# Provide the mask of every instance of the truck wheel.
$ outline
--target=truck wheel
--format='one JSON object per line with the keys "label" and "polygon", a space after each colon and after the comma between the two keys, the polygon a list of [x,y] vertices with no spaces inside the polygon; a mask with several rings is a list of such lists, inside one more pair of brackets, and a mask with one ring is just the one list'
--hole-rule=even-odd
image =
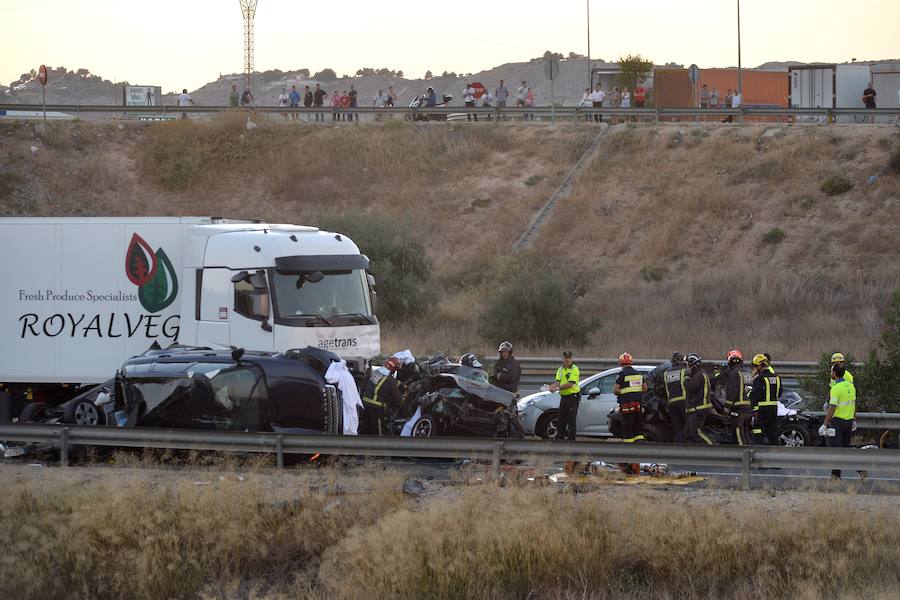
{"label": "truck wheel", "polygon": [[32,402],[26,405],[19,417],[19,423],[40,423],[48,417],[51,408],[47,403],[39,402]]}
{"label": "truck wheel", "polygon": [[64,405],[63,422],[71,424],[90,426],[97,426],[103,424],[103,418],[99,409],[94,403],[85,399],[69,402]]}
{"label": "truck wheel", "polygon": [[342,434],[341,405],[341,396],[339,392],[333,396],[326,396],[324,403],[325,424],[324,433],[327,435],[338,435]]}
{"label": "truck wheel", "polygon": [[547,412],[539,419],[535,427],[535,434],[544,439],[558,439],[560,434],[559,429],[559,412]]}
{"label": "truck wheel", "polygon": [[413,426],[411,434],[412,437],[433,437],[438,435],[438,424],[436,420],[432,415],[427,414],[420,417]]}

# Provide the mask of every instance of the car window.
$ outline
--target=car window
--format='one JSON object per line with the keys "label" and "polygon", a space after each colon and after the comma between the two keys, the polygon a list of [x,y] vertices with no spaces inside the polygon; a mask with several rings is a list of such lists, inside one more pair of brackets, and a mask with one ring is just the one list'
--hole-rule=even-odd
{"label": "car window", "polygon": [[227,429],[246,430],[255,430],[258,424],[259,402],[267,397],[267,390],[265,382],[258,370],[253,367],[239,367],[220,371],[211,371],[205,374],[210,379],[216,411],[227,423]]}
{"label": "car window", "polygon": [[582,393],[586,394],[595,388],[600,388],[600,394],[612,394],[617,374],[611,374],[601,377],[596,377],[592,378],[581,385]]}

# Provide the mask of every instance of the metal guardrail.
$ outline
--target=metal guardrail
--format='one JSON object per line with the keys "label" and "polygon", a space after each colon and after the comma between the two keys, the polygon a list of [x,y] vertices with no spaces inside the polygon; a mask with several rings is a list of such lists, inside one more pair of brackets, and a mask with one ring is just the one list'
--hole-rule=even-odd
{"label": "metal guardrail", "polygon": [[0,439],[18,442],[45,442],[60,448],[61,464],[68,465],[69,451],[74,446],[140,447],[231,452],[276,453],[278,467],[283,466],[283,455],[287,453],[438,458],[476,459],[491,460],[493,476],[499,477],[501,460],[588,461],[604,461],[612,463],[654,462],[740,468],[745,490],[749,489],[751,470],[755,468],[796,468],[900,471],[900,450],[866,450],[847,448],[787,448],[763,446],[752,447],[606,443],[583,441],[504,440],[480,438],[419,438],[356,436],[329,436],[219,431],[89,427],[31,424],[0,425]]}
{"label": "metal guardrail", "polygon": [[[856,413],[855,418],[857,424],[860,429],[896,431],[900,431],[900,413]],[[824,417],[826,412],[818,411],[809,411],[804,413],[816,417]]]}
{"label": "metal guardrail", "polygon": [[238,111],[308,115],[357,114],[404,116],[408,115],[421,116],[475,115],[500,119],[542,120],[553,119],[564,121],[586,120],[588,116],[619,117],[629,117],[637,120],[656,121],[686,117],[716,117],[716,121],[700,121],[711,123],[718,123],[718,117],[737,117],[740,122],[746,117],[784,117],[788,119],[821,118],[825,122],[844,122],[840,117],[866,117],[858,123],[865,123],[869,117],[887,117],[900,118],[900,108],[867,109],[863,108],[756,108],[752,107],[707,109],[691,108],[625,108],[561,107],[539,106],[525,108],[511,107],[498,108],[494,107],[469,109],[462,106],[419,108],[400,107],[382,108],[364,106],[336,109],[329,107],[317,108],[260,106],[236,108],[221,106],[192,106],[182,107],[173,105],[151,106],[133,106],[54,104],[0,104],[0,111],[16,111],[35,112],[50,111],[80,114],[103,113],[139,115],[153,115],[206,114],[227,111]]}

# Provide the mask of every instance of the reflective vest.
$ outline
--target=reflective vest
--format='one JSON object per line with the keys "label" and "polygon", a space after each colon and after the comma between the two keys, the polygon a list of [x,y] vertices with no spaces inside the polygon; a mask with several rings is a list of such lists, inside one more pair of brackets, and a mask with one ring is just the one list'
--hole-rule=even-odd
{"label": "reflective vest", "polygon": [[644,380],[642,374],[638,372],[630,366],[625,366],[620,373],[619,380],[621,381],[619,394],[617,399],[619,404],[624,404],[638,402],[642,401]]}
{"label": "reflective vest", "polygon": [[557,369],[555,379],[561,385],[566,383],[573,382],[573,386],[566,389],[559,390],[559,394],[563,397],[579,393],[580,391],[579,383],[580,373],[578,367],[573,364],[570,368],[561,367]]}
{"label": "reflective vest", "polygon": [[665,372],[663,378],[667,401],[670,404],[685,400],[686,396],[685,381],[687,372],[685,368],[672,368]]}
{"label": "reflective vest", "polygon": [[780,376],[776,375],[771,365],[766,371],[760,373],[757,377],[762,377],[764,381],[764,392],[763,397],[759,399],[758,403],[754,408],[755,411],[760,407],[773,406],[777,406],[778,400],[781,394],[782,388],[782,384]]}
{"label": "reflective vest", "polygon": [[[854,381],[854,379],[852,375],[849,371],[845,370],[843,377],[843,380],[847,381],[855,386]],[[830,380],[829,384],[831,388],[835,385],[836,381],[834,380]]]}
{"label": "reflective vest", "polygon": [[369,403],[379,406],[383,407],[386,405],[378,399],[378,395],[381,388],[390,376],[386,375],[381,377],[375,386],[371,398],[363,396],[362,400]]}
{"label": "reflective vest", "polygon": [[712,405],[710,401],[710,396],[709,392],[710,384],[710,379],[708,374],[704,372],[703,374],[703,392],[699,403],[695,406],[686,408],[686,413],[691,413],[704,410],[711,409]]}
{"label": "reflective vest", "polygon": [[834,414],[835,418],[851,421],[855,418],[855,409],[856,393],[855,386],[849,381],[845,379],[838,379],[831,389],[829,405],[836,407]]}

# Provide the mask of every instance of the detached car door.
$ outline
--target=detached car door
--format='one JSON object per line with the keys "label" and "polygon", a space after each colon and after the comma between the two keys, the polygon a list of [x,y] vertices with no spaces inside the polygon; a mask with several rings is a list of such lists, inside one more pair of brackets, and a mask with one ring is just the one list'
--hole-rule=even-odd
{"label": "detached car door", "polygon": [[[588,380],[581,390],[581,398],[577,418],[577,427],[578,435],[591,436],[606,436],[610,435],[607,416],[610,411],[617,405],[617,400],[613,390],[618,373],[612,373]],[[591,391],[599,390],[599,394],[591,395]]]}

